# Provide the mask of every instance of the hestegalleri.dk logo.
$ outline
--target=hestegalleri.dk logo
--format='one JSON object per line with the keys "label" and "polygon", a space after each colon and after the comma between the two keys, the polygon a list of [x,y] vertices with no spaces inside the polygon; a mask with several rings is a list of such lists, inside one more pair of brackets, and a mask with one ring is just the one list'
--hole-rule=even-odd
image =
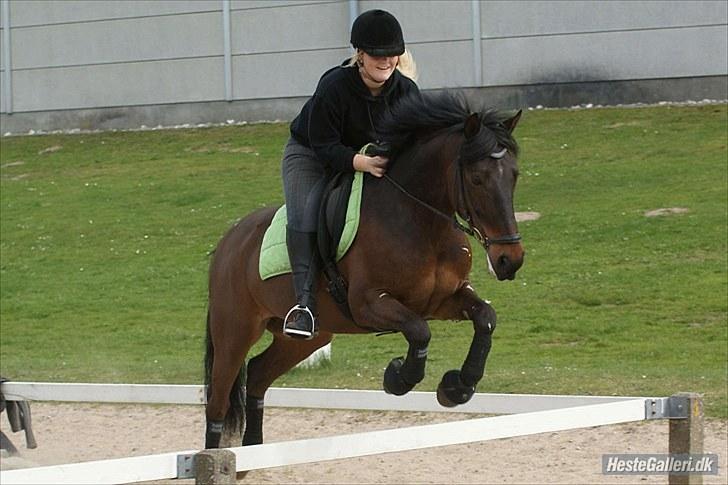
{"label": "hestegalleri.dk logo", "polygon": [[648,475],[659,475],[663,474],[682,475],[695,474],[718,475],[718,454],[604,454],[602,458],[602,473],[608,475],[633,475],[637,474]]}

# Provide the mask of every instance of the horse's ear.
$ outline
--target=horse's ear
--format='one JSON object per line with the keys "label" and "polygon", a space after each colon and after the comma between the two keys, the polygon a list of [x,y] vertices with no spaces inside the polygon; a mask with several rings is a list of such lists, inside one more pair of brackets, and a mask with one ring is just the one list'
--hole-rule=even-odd
{"label": "horse's ear", "polygon": [[481,123],[480,118],[478,113],[472,113],[466,118],[464,126],[464,132],[466,139],[470,139],[477,135],[481,127]]}
{"label": "horse's ear", "polygon": [[516,127],[520,119],[522,114],[522,110],[519,110],[516,114],[516,115],[504,121],[503,124],[509,132],[510,133],[512,133]]}

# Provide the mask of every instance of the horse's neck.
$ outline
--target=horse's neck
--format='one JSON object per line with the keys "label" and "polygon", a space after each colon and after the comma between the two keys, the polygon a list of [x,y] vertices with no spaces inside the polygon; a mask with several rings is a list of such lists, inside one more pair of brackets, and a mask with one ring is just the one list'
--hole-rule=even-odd
{"label": "horse's neck", "polygon": [[449,215],[455,211],[455,196],[454,163],[461,141],[455,134],[444,134],[434,137],[425,143],[403,153],[395,163],[389,175],[410,193],[422,201]]}

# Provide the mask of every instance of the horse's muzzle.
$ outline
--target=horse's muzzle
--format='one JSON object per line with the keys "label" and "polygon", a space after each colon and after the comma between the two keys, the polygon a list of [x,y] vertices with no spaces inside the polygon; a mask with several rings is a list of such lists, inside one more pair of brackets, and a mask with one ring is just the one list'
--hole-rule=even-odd
{"label": "horse's muzzle", "polygon": [[522,265],[525,253],[521,243],[509,245],[495,245],[489,251],[489,263],[494,274],[499,281],[515,279],[517,272]]}

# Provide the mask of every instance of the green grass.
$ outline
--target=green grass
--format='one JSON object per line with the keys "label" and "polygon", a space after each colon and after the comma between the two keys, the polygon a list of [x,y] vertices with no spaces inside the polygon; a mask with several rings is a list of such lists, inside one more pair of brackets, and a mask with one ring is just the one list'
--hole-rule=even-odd
{"label": "green grass", "polygon": [[[541,212],[541,220],[520,224],[528,257],[515,282],[498,283],[487,274],[482,250],[476,250],[473,280],[481,295],[491,300],[500,317],[486,376],[478,390],[492,392],[645,395],[668,395],[678,391],[704,392],[709,416],[727,417],[728,341],[727,233],[728,225],[728,121],[726,105],[692,107],[534,111],[526,113],[516,133],[522,148],[516,210]],[[201,382],[208,253],[233,221],[257,207],[282,203],[279,162],[288,129],[284,124],[204,129],[19,137],[1,139],[0,254],[0,374],[18,380],[169,383]],[[274,385],[340,388],[380,388],[383,369],[390,359],[407,351],[402,335],[381,336],[336,336],[331,364],[316,370],[294,370]],[[462,364],[472,333],[469,323],[434,322],[427,377],[417,390],[433,390],[443,372]],[[665,207],[689,208],[686,213],[646,219],[645,211]]]}

